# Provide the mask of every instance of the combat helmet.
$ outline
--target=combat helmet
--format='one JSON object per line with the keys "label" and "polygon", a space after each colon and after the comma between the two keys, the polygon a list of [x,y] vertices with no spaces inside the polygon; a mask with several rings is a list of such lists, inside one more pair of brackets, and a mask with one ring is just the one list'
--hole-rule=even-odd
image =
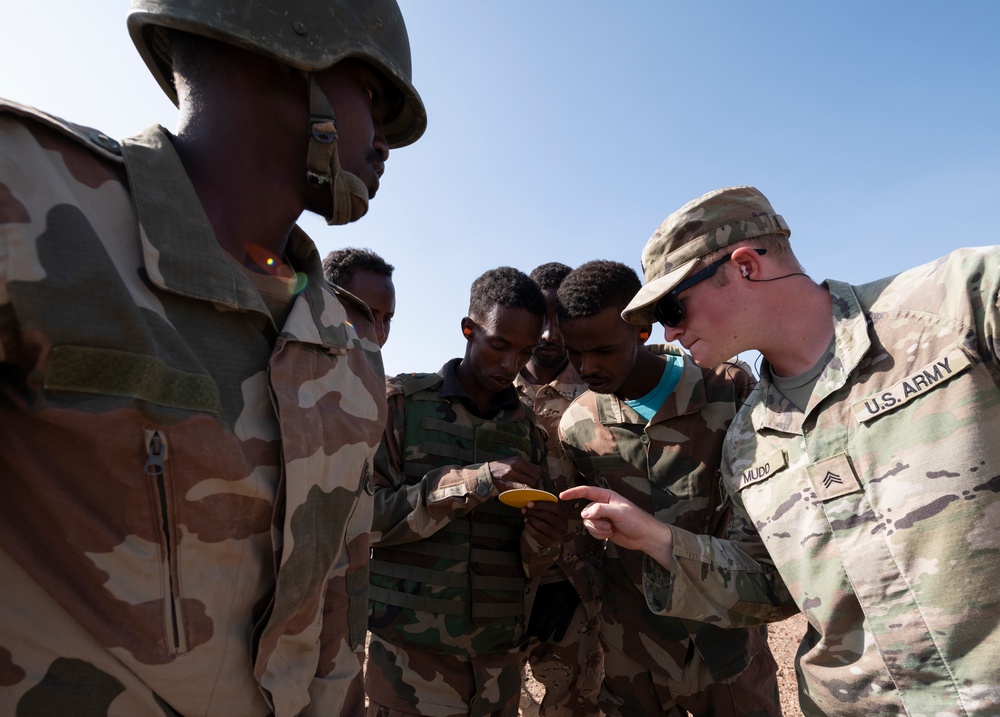
{"label": "combat helmet", "polygon": [[332,107],[314,74],[349,58],[365,61],[385,77],[391,94],[382,127],[390,149],[414,143],[426,129],[426,111],[413,85],[408,35],[396,0],[133,0],[127,20],[130,35],[144,61],[170,99],[177,105],[178,97],[174,86],[168,30],[177,30],[218,40],[270,58],[301,71],[307,79],[310,114],[310,132],[305,175],[312,185],[330,190],[332,207],[326,219],[329,224],[346,224],[366,214],[370,197],[364,182],[340,166],[337,127]]}
{"label": "combat helmet", "polygon": [[157,51],[157,27],[180,30],[226,42],[272,58],[308,73],[326,69],[347,58],[363,59],[381,72],[399,95],[385,121],[384,128],[390,149],[414,143],[426,129],[426,110],[413,84],[409,41],[402,15],[395,0],[132,0],[127,22],[130,35],[145,63],[175,105],[178,101],[168,52]]}

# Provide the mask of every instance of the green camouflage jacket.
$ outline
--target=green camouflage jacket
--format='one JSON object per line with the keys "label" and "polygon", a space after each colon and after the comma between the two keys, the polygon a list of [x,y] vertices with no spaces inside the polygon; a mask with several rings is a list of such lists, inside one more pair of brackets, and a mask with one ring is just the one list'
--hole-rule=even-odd
{"label": "green camouflage jacket", "polygon": [[[575,484],[576,472],[563,450],[558,437],[558,424],[563,414],[575,398],[588,390],[571,364],[567,362],[566,366],[554,380],[544,385],[529,383],[520,372],[513,383],[523,404],[533,411],[540,426],[547,432],[547,463],[550,480],[557,494]],[[580,595],[590,615],[595,616],[599,608],[598,603],[603,581],[597,566],[597,556],[603,549],[603,544],[593,539],[583,526],[577,510],[573,510],[577,517],[570,520],[568,534],[556,563],[542,579],[543,584],[567,578]]]}
{"label": "green camouflage jacket", "polygon": [[[497,586],[519,577],[523,581],[517,592],[517,620],[496,620],[494,625],[477,618],[471,601],[462,600],[457,592],[470,589],[490,602],[501,599],[476,583],[481,570],[489,569],[476,558],[477,550],[496,550],[507,535],[502,526],[514,518],[520,531],[521,511],[499,503],[487,462],[517,453],[537,464],[545,464],[544,434],[511,389],[502,396],[497,413],[487,420],[476,416],[465,405],[455,371],[460,360],[455,358],[437,374],[403,374],[386,380],[390,419],[375,464],[375,505],[372,533],[374,555],[371,630],[393,644],[442,653],[473,654],[496,652],[515,647],[523,640],[525,617],[530,611],[524,604],[525,581],[543,573],[553,562],[559,549],[543,551],[522,532],[514,545],[510,563],[495,555],[486,559],[494,565]],[[490,436],[508,429],[522,429],[531,453],[517,450],[498,451]],[[408,594],[441,599],[455,605],[455,610],[412,607],[393,597]],[[420,576],[440,569],[472,581],[470,585],[433,585]],[[445,455],[460,451],[466,460],[447,461]],[[479,541],[473,540],[480,525],[488,525]],[[420,426],[409,420],[411,414],[420,415]],[[452,437],[447,447],[440,433]]]}
{"label": "green camouflage jacket", "polygon": [[0,105],[0,470],[5,494],[0,509],[0,702],[20,714],[51,713],[128,714],[235,715],[355,714],[364,706],[357,649],[363,649],[373,460],[386,415],[380,354],[361,308],[340,300],[326,288],[317,248],[298,228],[290,235],[287,256],[308,281],[279,329],[244,270],[221,249],[165,131],[155,127],[120,144],[103,135],[11,103]]}
{"label": "green camouflage jacket", "polygon": [[[664,522],[696,532],[723,536],[728,516],[721,509],[722,493],[718,475],[722,443],[727,429],[754,380],[744,368],[725,364],[715,369],[701,369],[687,355],[678,385],[649,422],[613,394],[584,393],[568,408],[559,425],[559,437],[566,452],[587,483],[614,490]],[[647,608],[642,585],[643,552],[620,548],[609,541],[604,558],[605,585],[601,631],[602,641],[651,669],[672,677],[682,673],[692,646],[701,653],[709,670],[717,680],[733,677],[747,667],[752,656],[747,629],[724,630],[712,625],[652,614]]]}
{"label": "green camouflage jacket", "polygon": [[716,541],[675,530],[674,561],[669,572],[647,561],[647,596],[652,609],[728,625],[780,617],[799,607],[810,625],[797,656],[803,711],[808,715],[994,715],[1000,712],[1000,501],[1000,304],[1000,247],[961,250],[897,276],[857,287],[830,280],[836,341],[804,413],[787,402],[764,373],[758,392],[737,417],[727,438],[724,479],[735,510],[730,542]]}

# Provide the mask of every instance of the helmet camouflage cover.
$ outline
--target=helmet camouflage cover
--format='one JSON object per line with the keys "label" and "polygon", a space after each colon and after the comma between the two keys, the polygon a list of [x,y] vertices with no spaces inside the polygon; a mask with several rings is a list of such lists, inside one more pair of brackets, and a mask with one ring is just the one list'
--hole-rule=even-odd
{"label": "helmet camouflage cover", "polygon": [[156,28],[174,29],[208,37],[258,53],[307,72],[316,72],[330,67],[345,59],[356,58],[367,62],[384,76],[398,97],[383,126],[390,149],[416,142],[426,129],[426,111],[413,85],[409,41],[402,15],[395,0],[133,0],[128,17],[129,32],[136,47],[161,87],[176,105],[178,101],[168,54],[156,51]]}

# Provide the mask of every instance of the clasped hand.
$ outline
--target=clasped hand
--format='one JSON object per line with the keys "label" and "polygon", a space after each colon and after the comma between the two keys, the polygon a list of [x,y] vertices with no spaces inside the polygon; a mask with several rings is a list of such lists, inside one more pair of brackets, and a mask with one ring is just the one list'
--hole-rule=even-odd
{"label": "clasped hand", "polygon": [[[525,531],[539,546],[548,547],[562,541],[568,531],[568,508],[559,502],[532,501],[522,511],[525,517]],[[540,467],[519,456],[490,462],[489,467],[494,484],[500,492],[524,488],[541,488],[543,473]]]}

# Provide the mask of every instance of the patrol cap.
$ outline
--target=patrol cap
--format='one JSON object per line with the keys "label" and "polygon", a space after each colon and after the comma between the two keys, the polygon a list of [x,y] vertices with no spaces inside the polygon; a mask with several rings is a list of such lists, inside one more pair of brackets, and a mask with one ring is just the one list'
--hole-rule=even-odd
{"label": "patrol cap", "polygon": [[385,120],[384,129],[390,149],[412,144],[424,133],[427,120],[423,103],[412,83],[411,55],[407,31],[396,0],[132,0],[127,20],[130,35],[142,58],[168,97],[177,105],[178,100],[163,29],[174,29],[208,37],[261,54],[306,72],[318,72],[349,58],[356,58],[367,62],[383,75],[398,98]]}
{"label": "patrol cap", "polygon": [[624,320],[637,324],[655,323],[653,309],[658,301],[692,273],[700,257],[732,244],[756,237],[777,234],[789,237],[791,232],[781,216],[774,213],[772,206],[759,190],[751,186],[736,186],[717,189],[689,202],[668,216],[646,243],[642,255],[645,284],[621,314]]}

